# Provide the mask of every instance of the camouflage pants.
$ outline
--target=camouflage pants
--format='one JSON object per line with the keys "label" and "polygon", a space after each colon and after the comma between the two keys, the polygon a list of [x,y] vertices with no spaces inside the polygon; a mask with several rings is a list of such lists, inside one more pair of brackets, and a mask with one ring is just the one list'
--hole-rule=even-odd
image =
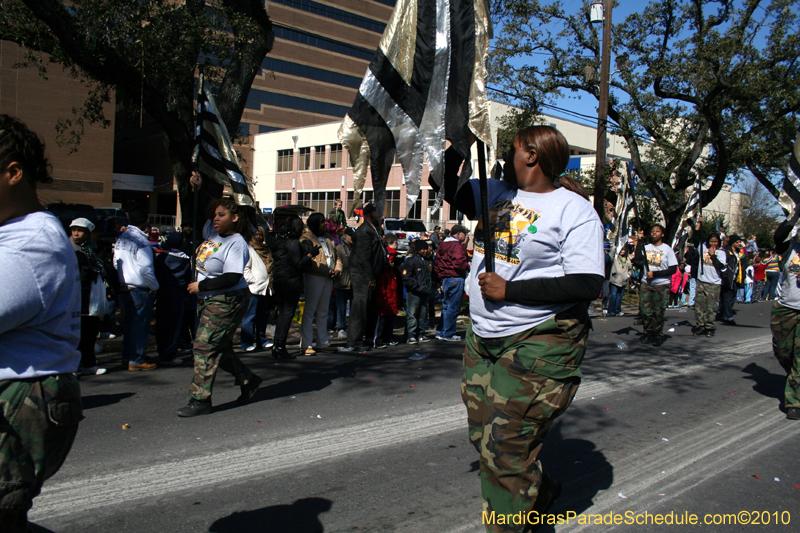
{"label": "camouflage pants", "polygon": [[664,314],[666,309],[670,288],[670,284],[662,285],[652,285],[643,282],[641,285],[640,306],[641,315],[645,333],[654,337],[663,337],[663,330]]}
{"label": "camouflage pants", "polygon": [[773,336],[773,351],[776,358],[787,373],[784,397],[784,408],[800,407],[800,311],[786,307],[776,303],[773,308],[771,318],[771,328]]}
{"label": "camouflage pants", "polygon": [[698,280],[696,284],[695,310],[697,330],[710,331],[715,331],[715,319],[719,308],[720,300],[720,285],[703,282]]}
{"label": "camouflage pants", "polygon": [[[507,515],[521,512],[526,513],[534,509],[544,473],[538,457],[547,434],[554,420],[568,408],[580,384],[579,365],[583,357],[588,336],[588,317],[577,318],[566,312],[528,331],[512,336],[495,339],[483,339],[474,334],[471,327],[467,333],[462,386],[462,397],[467,408],[470,440],[480,454],[480,471],[484,512]],[[524,531],[524,525],[503,524],[486,524],[487,532],[506,533]]]}
{"label": "camouflage pants", "polygon": [[14,532],[27,530],[27,512],[32,506],[33,498],[39,494],[44,482],[59,470],[71,449],[82,415],[79,384],[74,374],[62,374],[47,377],[8,381],[0,381],[0,406],[2,417],[0,421],[0,530]]}
{"label": "camouflage pants", "polygon": [[214,381],[218,366],[236,377],[236,385],[245,385],[256,376],[233,352],[233,337],[247,310],[251,294],[247,288],[215,296],[198,302],[199,324],[193,347],[194,359],[194,377],[190,389],[190,395],[197,400],[210,400]]}

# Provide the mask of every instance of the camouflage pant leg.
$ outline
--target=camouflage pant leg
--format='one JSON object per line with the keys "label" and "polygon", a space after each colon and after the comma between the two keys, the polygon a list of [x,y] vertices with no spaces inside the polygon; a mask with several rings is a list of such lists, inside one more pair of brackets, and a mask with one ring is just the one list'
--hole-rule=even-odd
{"label": "camouflage pant leg", "polygon": [[800,407],[800,311],[789,308],[776,303],[773,308],[771,319],[771,328],[773,335],[773,351],[776,358],[787,373],[784,401],[784,407]]}
{"label": "camouflage pant leg", "polygon": [[236,377],[238,385],[246,385],[255,375],[233,352],[233,337],[247,310],[250,297],[250,290],[244,289],[208,298],[198,304],[199,324],[193,347],[194,357],[194,377],[190,389],[190,395],[197,400],[210,400],[214,381],[218,366]]}
{"label": "camouflage pant leg", "polygon": [[764,286],[764,280],[758,280],[754,281],[752,294],[751,301],[753,303],[760,302],[762,299],[762,294]]}
{"label": "camouflage pant leg", "polygon": [[696,320],[696,326],[698,330],[711,331],[715,331],[715,319],[719,308],[720,298],[720,285],[703,282],[698,280],[696,284],[695,310]]}
{"label": "camouflage pant leg", "polygon": [[645,333],[657,337],[661,337],[663,333],[664,314],[666,309],[670,286],[668,285],[650,285],[642,282],[641,286],[640,307]]}
{"label": "camouflage pant leg", "polygon": [[73,374],[61,374],[47,377],[10,381],[0,381],[0,464],[0,528],[4,531],[14,531],[12,524],[24,531],[27,527],[26,513],[31,508],[33,498],[38,495],[44,482],[58,471],[68,455],[77,432],[82,413],[78,380]]}
{"label": "camouflage pant leg", "polygon": [[[462,384],[462,396],[467,407],[471,442],[479,449],[483,509],[487,514],[506,515],[530,512],[534,507],[544,471],[538,457],[552,422],[570,405],[581,380],[574,375],[585,351],[588,327],[566,333],[552,320],[538,327],[518,335],[497,339],[482,339],[469,332],[464,356],[465,372]],[[522,532],[524,525],[491,523],[486,525],[488,531],[495,533]],[[540,370],[564,374],[564,380],[537,374]],[[563,360],[565,365],[553,364],[553,359]]]}

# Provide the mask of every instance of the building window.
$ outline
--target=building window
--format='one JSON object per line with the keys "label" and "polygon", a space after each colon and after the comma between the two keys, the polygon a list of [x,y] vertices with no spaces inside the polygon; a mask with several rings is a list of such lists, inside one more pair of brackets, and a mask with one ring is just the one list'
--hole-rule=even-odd
{"label": "building window", "polygon": [[330,161],[329,168],[342,168],[342,144],[335,144],[331,145],[330,156]]}
{"label": "building window", "polygon": [[[386,218],[401,218],[400,211],[400,190],[387,190],[383,216]],[[362,190],[362,205],[369,203],[374,201],[374,191],[370,190]],[[347,207],[353,202],[354,196],[354,191],[348,191],[347,196]]]}
{"label": "building window", "polygon": [[293,170],[292,163],[293,152],[292,148],[287,150],[278,150],[278,157],[277,172],[290,172]]}
{"label": "building window", "polygon": [[291,192],[283,192],[281,193],[276,193],[276,198],[275,207],[278,207],[291,204]]}
{"label": "building window", "polygon": [[325,146],[314,146],[315,151],[314,158],[314,170],[325,169]]}
{"label": "building window", "polygon": [[435,205],[436,197],[436,193],[432,190],[428,190],[428,211],[427,213],[430,221],[440,222],[442,218],[442,210],[444,207],[444,200],[438,211],[434,215],[432,212]]}
{"label": "building window", "polygon": [[422,219],[422,203],[421,194],[420,194],[414,204],[411,210],[408,215],[408,218],[415,219]]}
{"label": "building window", "polygon": [[298,154],[298,170],[301,171],[309,170],[310,166],[311,158],[311,147],[306,147],[304,148],[300,148]]}
{"label": "building window", "polygon": [[460,214],[457,209],[453,206],[448,204],[448,221],[452,222],[457,221],[458,221]]}
{"label": "building window", "polygon": [[330,211],[334,209],[335,200],[336,201],[340,199],[340,191],[325,191],[321,192],[308,192],[298,193],[298,203],[309,207],[315,212],[320,212],[327,216]]}

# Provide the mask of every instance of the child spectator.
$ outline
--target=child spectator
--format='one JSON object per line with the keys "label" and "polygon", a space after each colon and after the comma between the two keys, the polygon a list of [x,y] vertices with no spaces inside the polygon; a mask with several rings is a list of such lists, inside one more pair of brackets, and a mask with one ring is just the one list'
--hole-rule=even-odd
{"label": "child spectator", "polygon": [[376,347],[384,347],[398,344],[393,338],[394,318],[398,310],[398,289],[396,268],[398,263],[401,259],[398,255],[396,247],[398,238],[393,234],[385,234],[384,239],[389,268],[384,269],[377,282],[377,296],[376,300],[378,313],[381,318],[376,333]]}
{"label": "child spectator", "polygon": [[689,276],[689,272],[686,272],[685,263],[681,263],[678,265],[678,269],[671,277],[671,281],[669,303],[668,309],[680,309],[679,300],[679,295],[683,293],[685,287],[688,282]]}

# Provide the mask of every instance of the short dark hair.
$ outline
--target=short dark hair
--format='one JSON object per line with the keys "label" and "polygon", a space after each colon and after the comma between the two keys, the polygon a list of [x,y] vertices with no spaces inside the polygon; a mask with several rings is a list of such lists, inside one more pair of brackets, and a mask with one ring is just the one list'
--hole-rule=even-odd
{"label": "short dark hair", "polygon": [[36,182],[45,183],[53,182],[50,173],[52,168],[44,154],[44,142],[20,120],[5,114],[0,114],[0,166],[3,170],[11,163],[15,161],[20,164],[26,177],[30,178],[30,182],[35,188]]}
{"label": "short dark hair", "polygon": [[398,239],[396,235],[391,233],[387,233],[385,236],[385,241],[386,239],[387,244],[392,244],[396,243]]}
{"label": "short dark hair", "polygon": [[304,226],[302,220],[296,215],[289,215],[284,221],[281,228],[281,232],[293,234],[294,238],[298,238],[302,235]]}
{"label": "short dark hair", "polygon": [[658,227],[661,229],[662,233],[666,233],[666,229],[665,228],[662,224],[656,223],[654,224],[652,224],[649,229],[650,229],[651,232],[653,228]]}
{"label": "short dark hair", "polygon": [[310,230],[314,233],[325,223],[326,219],[325,215],[319,212],[315,212],[307,217],[306,224]]}

